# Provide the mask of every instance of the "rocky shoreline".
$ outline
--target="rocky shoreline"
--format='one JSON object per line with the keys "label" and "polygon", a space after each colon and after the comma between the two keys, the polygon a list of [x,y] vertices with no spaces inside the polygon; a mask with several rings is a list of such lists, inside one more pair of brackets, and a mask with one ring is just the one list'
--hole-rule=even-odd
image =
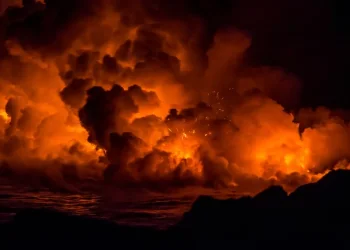
{"label": "rocky shoreline", "polygon": [[197,199],[189,212],[185,213],[181,221],[176,225],[166,230],[155,230],[149,228],[121,226],[110,222],[69,215],[49,210],[26,210],[18,213],[12,222],[0,226],[1,232],[2,249],[106,249],[110,248],[123,249],[262,249],[350,249],[350,234],[350,171],[340,170],[331,172],[316,183],[304,185],[289,195],[279,186],[273,186],[253,197],[244,197],[237,199],[217,200],[208,196],[202,196]]}

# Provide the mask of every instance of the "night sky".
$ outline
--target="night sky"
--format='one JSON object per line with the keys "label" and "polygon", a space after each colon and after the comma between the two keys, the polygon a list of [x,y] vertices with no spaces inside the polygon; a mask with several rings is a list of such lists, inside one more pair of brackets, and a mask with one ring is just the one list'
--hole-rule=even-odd
{"label": "night sky", "polygon": [[[314,107],[322,105],[332,108],[350,108],[350,100],[348,96],[348,78],[347,62],[349,55],[349,38],[348,19],[344,1],[320,0],[288,0],[284,1],[276,0],[225,0],[219,1],[204,0],[174,1],[154,1],[148,6],[158,5],[161,15],[176,16],[196,15],[207,23],[209,28],[213,33],[219,28],[232,26],[246,31],[254,38],[246,60],[250,63],[279,66],[290,72],[294,73],[303,81],[303,88],[300,106],[310,106]],[[1,0],[2,12],[7,5],[20,1],[10,0]],[[209,39],[206,46],[211,46]]]}
{"label": "night sky", "polygon": [[193,11],[204,17],[215,26],[233,25],[252,34],[253,40],[247,60],[257,64],[280,66],[286,70],[294,73],[303,81],[303,88],[300,106],[310,106],[314,107],[323,105],[332,108],[350,108],[350,99],[348,98],[349,80],[348,74],[349,40],[348,18],[345,6],[341,6],[341,1],[321,0],[289,0],[285,1],[273,0],[252,0],[236,1],[227,0],[216,3],[212,1],[192,1]]}

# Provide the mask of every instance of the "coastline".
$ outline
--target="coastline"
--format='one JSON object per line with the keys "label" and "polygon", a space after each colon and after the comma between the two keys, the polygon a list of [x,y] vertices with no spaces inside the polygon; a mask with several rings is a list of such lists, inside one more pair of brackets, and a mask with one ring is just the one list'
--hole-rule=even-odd
{"label": "coastline", "polygon": [[49,247],[71,249],[78,248],[93,249],[97,248],[106,249],[113,245],[119,249],[137,249],[144,247],[155,249],[211,249],[215,247],[220,250],[230,245],[233,249],[254,249],[268,247],[272,249],[314,249],[328,247],[335,249],[343,249],[350,246],[348,235],[350,231],[350,216],[348,212],[350,207],[350,171],[338,170],[330,173],[316,183],[304,185],[289,195],[280,187],[274,185],[253,197],[244,197],[236,199],[218,200],[208,196],[200,196],[178,224],[166,230],[159,230],[143,227],[135,227],[123,226],[104,220],[93,219],[80,216],[75,216],[43,209],[36,210],[32,209],[19,212],[11,223],[1,225],[4,244],[12,249],[21,249],[23,245],[43,249]]}

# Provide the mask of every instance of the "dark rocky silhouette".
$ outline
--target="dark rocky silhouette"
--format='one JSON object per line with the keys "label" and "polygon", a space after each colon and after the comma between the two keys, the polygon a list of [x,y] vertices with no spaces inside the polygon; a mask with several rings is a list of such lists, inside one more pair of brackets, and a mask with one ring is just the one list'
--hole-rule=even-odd
{"label": "dark rocky silhouette", "polygon": [[350,171],[341,170],[331,172],[316,183],[304,185],[289,195],[280,187],[272,186],[254,197],[244,197],[237,199],[219,200],[206,196],[199,197],[189,212],[185,214],[181,222],[165,231],[160,231],[144,228],[134,228],[122,226],[103,221],[83,218],[45,210],[29,210],[18,213],[13,222],[1,226],[1,249],[139,249],[143,248],[150,249],[350,249]]}

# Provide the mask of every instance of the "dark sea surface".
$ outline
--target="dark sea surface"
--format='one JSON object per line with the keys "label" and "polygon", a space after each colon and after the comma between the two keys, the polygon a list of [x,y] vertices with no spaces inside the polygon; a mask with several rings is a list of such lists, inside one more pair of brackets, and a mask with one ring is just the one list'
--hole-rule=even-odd
{"label": "dark sea surface", "polygon": [[174,224],[179,221],[184,213],[189,210],[192,204],[199,195],[209,195],[224,199],[236,196],[232,191],[216,191],[209,189],[188,188],[166,193],[153,192],[138,190],[132,190],[110,189],[104,192],[89,192],[71,193],[53,192],[48,189],[42,188],[35,188],[1,182],[0,185],[0,223],[10,221],[18,211],[28,208],[45,208],[52,209],[71,214],[103,219],[109,220],[121,224],[135,226],[146,226],[160,229],[164,229]]}

